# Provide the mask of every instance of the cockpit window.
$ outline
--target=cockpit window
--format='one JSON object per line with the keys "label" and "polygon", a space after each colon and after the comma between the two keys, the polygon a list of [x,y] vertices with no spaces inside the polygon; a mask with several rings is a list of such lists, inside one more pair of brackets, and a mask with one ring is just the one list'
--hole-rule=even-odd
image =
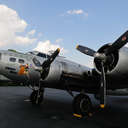
{"label": "cockpit window", "polygon": [[33,58],[33,61],[36,66],[39,67],[41,66],[40,62],[35,58]]}
{"label": "cockpit window", "polygon": [[36,55],[44,58],[46,58],[46,54],[40,53],[39,53]]}
{"label": "cockpit window", "polygon": [[9,60],[12,62],[16,62],[16,58],[11,57]]}
{"label": "cockpit window", "polygon": [[23,59],[19,59],[18,62],[22,64],[24,63],[24,60]]}

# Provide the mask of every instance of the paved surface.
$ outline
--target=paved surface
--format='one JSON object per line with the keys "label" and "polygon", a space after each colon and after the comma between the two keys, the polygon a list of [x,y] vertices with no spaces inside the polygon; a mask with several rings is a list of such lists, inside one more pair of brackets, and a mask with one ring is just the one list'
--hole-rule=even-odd
{"label": "paved surface", "polygon": [[78,119],[72,116],[72,97],[70,96],[64,91],[52,89],[46,89],[44,103],[40,106],[35,106],[30,103],[30,102],[26,101],[31,92],[31,90],[25,87],[0,87],[0,128],[53,128],[84,128],[124,128],[128,127],[128,97],[108,97],[107,100],[108,104],[106,109],[103,111],[97,109],[98,105],[98,102],[94,99],[92,95],[90,95],[91,98],[94,105],[94,109],[95,113],[94,113],[93,117],[90,118]]}

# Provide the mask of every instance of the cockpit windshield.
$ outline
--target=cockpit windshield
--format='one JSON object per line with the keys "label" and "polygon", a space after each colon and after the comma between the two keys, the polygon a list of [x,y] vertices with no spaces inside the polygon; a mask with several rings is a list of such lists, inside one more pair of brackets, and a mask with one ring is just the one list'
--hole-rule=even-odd
{"label": "cockpit windshield", "polygon": [[30,51],[32,52],[28,52],[27,54],[31,54],[34,55],[45,58],[48,58],[50,56],[47,54],[36,51]]}
{"label": "cockpit windshield", "polygon": [[44,58],[46,58],[46,54],[42,53],[41,54],[40,52],[36,55]]}

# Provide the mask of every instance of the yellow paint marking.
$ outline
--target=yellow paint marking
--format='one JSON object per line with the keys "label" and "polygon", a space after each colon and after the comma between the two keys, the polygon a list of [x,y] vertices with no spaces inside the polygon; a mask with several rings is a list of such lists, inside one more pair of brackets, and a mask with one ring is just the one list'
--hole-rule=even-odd
{"label": "yellow paint marking", "polygon": [[59,51],[57,52],[60,52],[60,48],[56,49]]}
{"label": "yellow paint marking", "polygon": [[78,46],[77,44],[76,49],[78,49],[79,45]]}
{"label": "yellow paint marking", "polygon": [[82,115],[78,114],[73,113],[75,114],[72,115],[78,118],[82,118]]}
{"label": "yellow paint marking", "polygon": [[104,104],[100,104],[100,108],[105,108],[105,105]]}

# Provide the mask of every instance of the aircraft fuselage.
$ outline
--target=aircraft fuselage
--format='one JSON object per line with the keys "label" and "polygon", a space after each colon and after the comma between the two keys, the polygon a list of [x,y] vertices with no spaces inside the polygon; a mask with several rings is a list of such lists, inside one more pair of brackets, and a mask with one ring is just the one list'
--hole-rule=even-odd
{"label": "aircraft fuselage", "polygon": [[[92,93],[99,89],[100,81],[100,76],[95,69],[91,69],[76,63],[68,60],[62,57],[57,57],[53,63],[51,64],[50,69],[46,77],[43,81],[45,87],[64,89],[65,89],[65,85],[76,91],[80,91],[84,89],[86,91]],[[1,50],[0,53],[0,74],[12,80],[20,83],[29,84],[35,84],[39,81],[41,76],[40,75],[41,68],[40,64],[41,64],[48,58],[41,57],[31,54],[25,54],[12,51]],[[126,65],[128,61],[126,58],[128,52],[127,48],[122,48],[119,53],[119,60],[116,66],[112,71],[108,73],[107,78],[107,88],[111,89],[122,88],[126,88],[128,83],[128,78],[127,80],[128,73],[128,69]],[[126,62],[122,64],[123,61],[127,61]],[[26,67],[27,64],[27,69]]]}

